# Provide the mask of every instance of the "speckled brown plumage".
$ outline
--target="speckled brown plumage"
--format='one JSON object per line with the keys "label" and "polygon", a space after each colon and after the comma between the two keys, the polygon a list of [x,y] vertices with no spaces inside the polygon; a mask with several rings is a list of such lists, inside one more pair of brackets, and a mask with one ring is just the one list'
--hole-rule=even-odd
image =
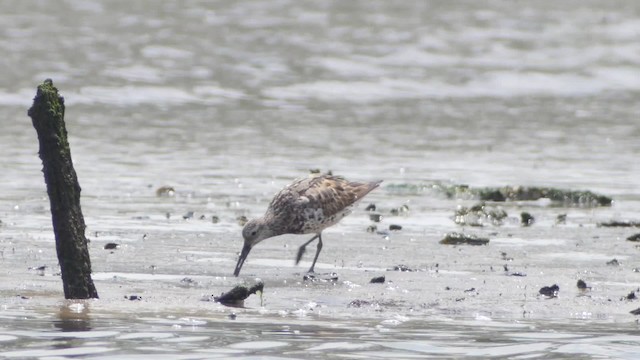
{"label": "speckled brown plumage", "polygon": [[234,274],[238,275],[243,263],[252,247],[264,239],[284,234],[306,234],[313,233],[317,235],[300,247],[296,261],[298,263],[307,245],[318,237],[318,248],[312,265],[309,271],[313,272],[316,261],[322,247],[321,231],[337,223],[351,212],[352,207],[372,190],[379,186],[382,181],[366,182],[353,182],[341,177],[329,175],[321,175],[296,180],[276,194],[263,217],[252,220],[246,224],[243,233],[245,243]]}

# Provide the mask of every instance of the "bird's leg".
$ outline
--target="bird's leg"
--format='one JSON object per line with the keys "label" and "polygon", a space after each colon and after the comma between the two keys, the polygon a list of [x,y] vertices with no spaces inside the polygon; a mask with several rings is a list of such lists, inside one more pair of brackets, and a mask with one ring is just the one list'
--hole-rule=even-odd
{"label": "bird's leg", "polygon": [[313,273],[314,271],[314,267],[318,258],[320,251],[321,253],[322,245],[323,245],[322,242],[321,234],[318,234],[318,239],[317,250],[312,264],[308,272],[309,273]]}
{"label": "bird's leg", "polygon": [[305,251],[305,247],[314,240],[320,236],[320,234],[316,234],[316,235],[306,242],[301,246],[300,247],[298,251],[295,264],[297,265],[301,259],[301,258]]}

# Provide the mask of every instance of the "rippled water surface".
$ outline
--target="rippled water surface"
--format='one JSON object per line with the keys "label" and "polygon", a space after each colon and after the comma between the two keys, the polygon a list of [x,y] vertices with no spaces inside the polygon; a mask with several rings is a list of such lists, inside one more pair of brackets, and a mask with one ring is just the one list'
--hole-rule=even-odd
{"label": "rippled water surface", "polygon": [[[0,358],[215,358],[237,356],[270,358],[507,357],[638,358],[640,346],[636,317],[628,312],[640,306],[630,295],[640,289],[639,255],[636,243],[625,240],[640,228],[597,226],[608,221],[640,221],[640,41],[640,4],[636,1],[390,1],[241,1],[185,2],[71,1],[0,2],[0,308]],[[41,81],[51,77],[67,103],[65,116],[74,163],[82,189],[82,203],[99,301],[73,302],[64,301],[36,135],[26,112]],[[239,279],[231,276],[242,243],[238,218],[261,216],[277,189],[316,168],[360,180],[385,180],[352,215],[324,233],[324,247],[316,268],[321,278],[338,277],[337,281],[302,281],[311,253],[297,267],[292,262],[304,236],[283,236],[263,242],[251,252]],[[614,198],[611,207],[581,207],[542,200],[493,204],[509,214],[502,226],[462,227],[453,223],[455,208],[478,203],[469,197],[449,198],[438,188],[464,183],[474,187],[516,185],[591,191]],[[240,283],[252,284],[258,277],[265,282],[265,297],[251,296],[242,308],[229,308],[208,300]],[[485,247],[439,245],[443,235],[454,230],[490,238]],[[364,207],[374,202],[383,221],[373,224]],[[545,298],[537,290],[557,283],[560,289],[556,298]],[[532,227],[519,225],[523,210],[536,217]],[[160,186],[173,186],[174,196],[155,196]],[[385,275],[385,284],[369,284],[371,277]],[[407,265],[413,272],[389,271],[396,265]],[[591,289],[578,290],[576,280],[583,279]],[[112,251],[103,249],[111,241],[120,245]],[[406,204],[409,212],[390,213]],[[401,231],[388,231],[389,225],[401,225]]]}

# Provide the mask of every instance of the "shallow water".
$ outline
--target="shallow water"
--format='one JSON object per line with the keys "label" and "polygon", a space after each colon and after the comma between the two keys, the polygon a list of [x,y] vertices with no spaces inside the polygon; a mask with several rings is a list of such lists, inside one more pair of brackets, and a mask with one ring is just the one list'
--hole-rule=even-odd
{"label": "shallow water", "polygon": [[[547,357],[638,358],[637,320],[628,312],[640,306],[625,296],[640,287],[639,256],[636,244],[625,239],[640,229],[597,227],[598,222],[639,220],[640,209],[640,130],[639,3],[628,1],[455,2],[181,2],[0,2],[0,125],[0,222],[0,357],[183,358],[245,357],[296,358],[339,356],[354,358],[487,356],[525,358]],[[35,132],[26,113],[42,80],[51,77],[67,101],[66,119],[74,163],[82,188],[82,203],[99,301],[64,302]],[[384,179],[383,187],[371,193],[353,214],[326,232],[317,272],[338,274],[337,282],[302,282],[311,254],[297,268],[292,261],[304,237],[284,236],[266,241],[251,252],[239,280],[231,276],[242,243],[238,216],[259,217],[274,193],[291,180],[317,168],[360,180]],[[576,190],[586,189],[613,197],[613,206],[597,208],[557,206],[546,201],[497,204],[510,214],[504,225],[465,229],[452,222],[456,207],[476,204],[472,199],[449,199],[433,188],[443,184],[548,186]],[[206,301],[242,282],[252,284],[258,277],[265,282],[264,304],[254,295],[240,309]],[[453,230],[491,238],[487,247],[443,246],[437,241]],[[372,224],[363,208],[372,201],[384,216],[376,234],[364,231]],[[561,287],[557,298],[546,299],[537,290],[557,283]],[[520,227],[519,213],[528,211],[537,219],[531,227]],[[157,197],[154,191],[165,184],[175,187],[175,197]],[[393,217],[389,210],[407,204],[410,211]],[[387,271],[402,263],[418,272]],[[386,284],[368,284],[371,277],[386,275]],[[581,291],[575,285],[582,278],[592,289]],[[121,244],[117,250],[104,250],[108,242]],[[391,224],[402,225],[402,231],[386,231]],[[565,213],[566,224],[555,223]],[[606,265],[615,257],[619,266]]]}

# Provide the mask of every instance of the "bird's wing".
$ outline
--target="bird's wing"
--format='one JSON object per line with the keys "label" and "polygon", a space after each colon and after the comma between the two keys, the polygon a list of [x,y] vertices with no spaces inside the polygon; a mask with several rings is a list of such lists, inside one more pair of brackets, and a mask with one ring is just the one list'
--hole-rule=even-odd
{"label": "bird's wing", "polygon": [[379,185],[380,181],[368,183],[351,182],[341,177],[324,175],[303,180],[292,184],[291,190],[297,193],[301,202],[305,202],[305,207],[318,208],[322,209],[324,216],[330,217],[341,212],[359,200]]}

